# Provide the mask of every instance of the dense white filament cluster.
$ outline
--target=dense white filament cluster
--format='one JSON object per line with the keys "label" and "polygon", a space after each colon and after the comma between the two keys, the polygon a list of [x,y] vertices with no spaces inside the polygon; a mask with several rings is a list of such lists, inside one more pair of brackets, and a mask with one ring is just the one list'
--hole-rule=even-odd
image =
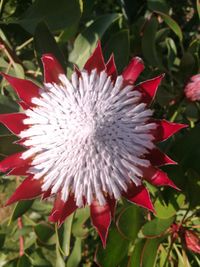
{"label": "dense white filament cluster", "polygon": [[128,183],[132,180],[137,185],[141,184],[142,168],[150,165],[149,161],[143,158],[146,152],[154,147],[151,130],[155,128],[155,124],[148,122],[153,112],[144,103],[140,103],[141,95],[138,91],[134,90],[132,86],[124,86],[122,76],[118,76],[114,84],[104,70],[100,74],[95,70],[89,73],[83,69],[80,76],[74,72],[70,82],[64,75],[60,75],[61,84],[49,83],[44,85],[39,98],[33,98],[32,101],[37,107],[25,111],[28,118],[24,120],[24,124],[31,125],[28,129],[21,132],[20,137],[25,139],[24,144],[29,148],[22,155],[24,159],[32,157],[32,165],[28,172],[33,174],[35,179],[42,178],[43,182],[42,188],[44,191],[51,189],[52,194],[61,191],[63,201],[67,200],[70,193],[73,193],[77,204],[80,208],[83,204],[83,198],[89,206],[95,198],[102,205],[106,204],[105,198],[107,194],[117,199],[121,196],[122,191],[126,191]]}

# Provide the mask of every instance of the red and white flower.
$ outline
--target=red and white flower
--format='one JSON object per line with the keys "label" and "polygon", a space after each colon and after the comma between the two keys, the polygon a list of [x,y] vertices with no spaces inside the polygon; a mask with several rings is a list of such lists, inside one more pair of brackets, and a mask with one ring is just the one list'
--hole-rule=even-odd
{"label": "red and white flower", "polygon": [[0,115],[0,120],[9,130],[20,138],[19,143],[24,146],[26,150],[7,157],[0,164],[0,171],[15,175],[27,176],[7,202],[8,205],[20,200],[29,199],[39,196],[46,198],[50,196],[55,196],[55,203],[49,219],[53,222],[63,223],[66,217],[77,209],[86,205],[90,205],[91,219],[99,234],[104,246],[105,246],[111,219],[114,214],[117,200],[122,197],[126,197],[129,201],[153,211],[153,206],[148,192],[143,183],[143,179],[156,186],[170,186],[176,188],[174,184],[162,170],[158,169],[158,166],[176,163],[158,149],[155,144],[166,139],[186,126],[169,122],[162,120],[156,120],[152,118],[153,112],[149,107],[164,75],[159,76],[136,85],[134,83],[144,68],[142,60],[137,57],[133,58],[122,74],[118,76],[113,55],[106,64],[103,57],[100,42],[84,66],[83,71],[76,68],[70,80],[65,76],[65,72],[53,55],[47,54],[42,57],[44,69],[44,85],[40,87],[34,84],[29,80],[24,80],[1,74],[16,91],[20,99],[19,103],[25,111],[21,113],[5,114]]}
{"label": "red and white flower", "polygon": [[199,74],[192,76],[190,79],[190,80],[186,86],[184,90],[185,92],[186,98],[191,101],[200,101],[200,74]]}

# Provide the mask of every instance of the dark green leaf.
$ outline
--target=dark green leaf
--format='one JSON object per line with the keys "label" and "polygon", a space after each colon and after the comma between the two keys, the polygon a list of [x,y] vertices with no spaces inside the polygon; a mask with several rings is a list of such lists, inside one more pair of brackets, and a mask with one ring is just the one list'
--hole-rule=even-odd
{"label": "dark green leaf", "polygon": [[150,21],[148,21],[146,26],[144,32],[142,40],[142,48],[143,54],[146,60],[153,66],[157,66],[162,67],[156,46],[156,41],[155,43],[156,38],[156,34],[158,29],[158,22],[156,18],[154,17],[152,17]]}
{"label": "dark green leaf", "polygon": [[148,7],[149,9],[153,11],[159,11],[164,13],[168,13],[169,10],[169,6],[166,0],[149,0],[147,1]]}
{"label": "dark green leaf", "polygon": [[0,111],[1,115],[3,113],[8,113],[17,112],[19,111],[19,107],[17,103],[15,102],[10,98],[4,95],[0,95]]}
{"label": "dark green leaf", "polygon": [[11,221],[13,221],[17,219],[17,218],[22,216],[25,212],[29,210],[32,205],[34,201],[35,200],[24,200],[22,201],[21,201],[17,203],[15,208],[14,209],[13,213],[11,217]]}
{"label": "dark green leaf", "polygon": [[103,249],[102,246],[100,246],[97,252],[96,259],[97,262],[100,266],[105,267],[116,267],[123,259],[127,254],[128,250],[129,242],[128,240],[123,238],[116,229],[116,227],[115,226],[110,229],[108,238],[107,243],[106,249]]}
{"label": "dark green leaf", "polygon": [[119,72],[120,73],[127,64],[128,63],[130,46],[129,41],[129,31],[127,30],[121,30],[112,36],[108,42],[109,43],[106,43],[104,51],[105,51],[105,58],[108,59],[113,52],[115,59],[115,61],[116,65]]}
{"label": "dark green leaf", "polygon": [[23,255],[23,256],[19,258],[17,265],[17,267],[31,267],[32,266],[30,260],[29,262],[29,258],[25,255]]}
{"label": "dark green leaf", "polygon": [[29,32],[33,34],[37,24],[41,21],[45,21],[50,29],[51,30],[58,30],[63,28],[70,27],[74,24],[77,25],[80,19],[82,10],[82,1],[78,0],[59,0],[59,2],[55,1],[42,0],[37,0],[33,2],[33,3],[25,13],[21,20],[15,22],[21,24],[21,26]]}
{"label": "dark green leaf", "polygon": [[3,246],[5,241],[6,234],[0,233],[0,250]]}
{"label": "dark green leaf", "polygon": [[55,40],[53,36],[49,30],[47,26],[44,22],[40,22],[42,23],[39,23],[35,30],[34,39],[35,47],[37,54],[38,58],[41,58],[42,55],[46,53],[52,53],[58,60],[65,70],[66,64],[65,66],[65,61],[64,57]]}
{"label": "dark green leaf", "polygon": [[48,240],[55,232],[53,227],[45,223],[40,223],[36,225],[34,229],[37,236],[38,236],[39,240],[43,242],[47,242]]}
{"label": "dark green leaf", "polygon": [[19,145],[18,145],[14,143],[18,140],[16,136],[12,135],[2,135],[4,136],[0,136],[0,154],[3,155],[8,155],[12,154],[16,152],[23,151],[24,149]]}

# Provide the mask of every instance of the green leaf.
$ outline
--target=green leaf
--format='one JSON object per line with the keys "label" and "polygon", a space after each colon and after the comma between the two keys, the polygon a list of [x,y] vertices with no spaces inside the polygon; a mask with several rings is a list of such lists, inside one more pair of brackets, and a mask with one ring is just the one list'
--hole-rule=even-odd
{"label": "green leaf", "polygon": [[21,25],[24,29],[33,34],[37,24],[41,21],[45,21],[50,29],[51,31],[58,30],[64,28],[70,27],[73,25],[78,25],[81,16],[82,10],[82,0],[59,0],[59,2],[55,1],[43,0],[37,0],[33,2],[33,3],[23,15],[21,20],[16,21],[12,21],[13,23],[17,23]]}
{"label": "green leaf", "polygon": [[79,264],[81,260],[81,240],[80,238],[76,238],[74,246],[70,255],[69,256],[67,263],[67,267],[77,267]]}
{"label": "green leaf", "polygon": [[32,266],[30,260],[29,262],[29,258],[25,255],[23,255],[23,256],[19,258],[17,265],[17,267],[31,267]]}
{"label": "green leaf", "polygon": [[56,232],[56,234],[58,242],[60,252],[65,256],[68,256],[70,251],[70,242],[71,238],[72,226],[73,218],[74,214],[70,214],[72,215],[68,216],[62,226]]}
{"label": "green leaf", "polygon": [[183,36],[182,31],[180,27],[176,21],[174,20],[168,15],[158,11],[155,12],[157,13],[161,16],[164,21],[169,27],[178,37],[180,40],[181,41],[183,40]]}
{"label": "green leaf", "polygon": [[0,248],[1,250],[3,246],[5,241],[6,235],[7,234],[1,233],[0,234]]}
{"label": "green leaf", "polygon": [[168,13],[169,9],[169,6],[166,0],[148,0],[147,3],[149,9],[153,11],[159,11],[164,13]]}
{"label": "green leaf", "polygon": [[200,1],[198,0],[196,0],[196,1],[197,10],[198,14],[200,20]]}
{"label": "green leaf", "polygon": [[144,32],[142,40],[142,48],[143,54],[146,60],[153,66],[157,66],[161,68],[162,68],[162,65],[159,58],[158,53],[156,46],[156,35],[158,28],[158,22],[156,18],[154,17],[152,17],[150,21],[149,20],[144,30]]}
{"label": "green leaf", "polygon": [[44,22],[40,22],[42,23],[39,23],[35,30],[34,39],[35,49],[37,53],[38,58],[41,58],[42,55],[46,53],[52,53],[58,60],[65,70],[66,66],[65,61],[65,59],[55,40],[53,36],[49,30],[47,26]]}
{"label": "green leaf", "polygon": [[87,221],[90,216],[90,212],[88,207],[85,208],[77,209],[75,213],[74,220],[73,218],[72,232],[75,237],[82,237],[82,238],[86,236],[88,232],[88,230],[84,225],[86,221]]}
{"label": "green leaf", "polygon": [[73,214],[68,217],[67,218],[64,223],[64,227],[63,238],[62,245],[61,247],[63,252],[65,256],[68,256],[70,251],[70,243],[71,237],[72,223],[74,214]]}
{"label": "green leaf", "polygon": [[25,200],[18,202],[15,207],[11,217],[11,221],[13,221],[17,219],[17,218],[22,216],[27,210],[29,210],[32,205],[34,201],[35,200]]}
{"label": "green leaf", "polygon": [[0,136],[0,154],[3,155],[7,155],[5,156],[12,154],[16,152],[19,152],[25,150],[19,145],[15,144],[15,142],[19,139],[16,136],[12,135],[4,135]]}
{"label": "green leaf", "polygon": [[40,241],[45,243],[46,242],[47,242],[50,237],[55,233],[54,228],[48,224],[44,223],[40,223],[36,225],[34,229],[36,234]]}
{"label": "green leaf", "polygon": [[182,194],[178,194],[177,196],[174,192],[170,198],[168,203],[167,204],[163,202],[163,200],[157,199],[154,204],[154,205],[156,212],[156,217],[160,218],[161,219],[166,219],[171,217],[175,215],[177,211],[178,210],[183,206],[185,201],[185,196]]}
{"label": "green leaf", "polygon": [[96,256],[96,260],[99,265],[103,267],[116,267],[123,259],[127,254],[128,250],[129,242],[127,239],[123,238],[117,230],[115,226],[110,228],[107,242],[106,249],[103,249],[102,246],[100,246],[97,252]]}
{"label": "green leaf", "polygon": [[142,229],[142,232],[145,237],[154,238],[161,235],[162,234],[170,227],[174,220],[174,217],[173,217],[166,219],[162,219],[156,218],[146,223]]}
{"label": "green leaf", "polygon": [[116,65],[119,72],[120,73],[127,64],[128,62],[130,50],[129,30],[122,30],[116,33],[117,34],[112,35],[108,42],[106,43],[104,51],[105,57],[107,60],[113,52],[115,59],[115,61]]}
{"label": "green leaf", "polygon": [[140,260],[142,252],[145,242],[145,240],[140,240],[135,244],[134,249],[130,257],[130,262],[128,267],[141,267],[140,262]]}
{"label": "green leaf", "polygon": [[84,64],[89,57],[93,51],[97,43],[98,39],[102,39],[101,38],[106,31],[113,22],[120,18],[120,14],[107,14],[109,15],[104,15],[98,18],[89,26],[81,33],[78,35],[74,43],[74,47],[72,51],[69,56],[69,60],[74,63],[78,65],[81,69],[82,68]]}
{"label": "green leaf", "polygon": [[[163,240],[164,239],[162,236],[161,238],[151,239],[146,240],[146,241],[142,250],[141,256],[140,259],[140,266],[145,267],[154,267],[154,265],[156,261],[158,250],[158,248],[160,244]],[[135,267],[137,267],[136,265]]]}
{"label": "green leaf", "polygon": [[15,102],[10,98],[4,95],[0,95],[0,111],[1,115],[3,113],[8,113],[17,112],[19,111],[19,107],[17,103]]}
{"label": "green leaf", "polygon": [[134,205],[132,205],[121,212],[118,218],[117,224],[119,231],[124,237],[129,239],[131,240],[135,240],[142,225],[144,221],[144,216],[142,212],[142,209]]}

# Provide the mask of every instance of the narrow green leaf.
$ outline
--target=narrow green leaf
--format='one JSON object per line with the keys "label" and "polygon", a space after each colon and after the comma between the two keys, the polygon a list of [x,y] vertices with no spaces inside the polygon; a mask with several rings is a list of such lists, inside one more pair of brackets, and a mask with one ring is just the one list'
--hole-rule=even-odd
{"label": "narrow green leaf", "polygon": [[198,14],[200,20],[200,1],[198,0],[196,0],[196,1],[197,10]]}
{"label": "narrow green leaf", "polygon": [[62,247],[62,251],[63,251],[65,256],[68,256],[70,251],[70,247],[71,233],[72,226],[73,216],[75,214],[73,214],[69,216],[66,220],[64,224],[64,233]]}
{"label": "narrow green leaf", "polygon": [[32,205],[34,201],[35,200],[24,200],[19,202],[18,202],[15,207],[10,220],[13,221],[22,216],[25,212],[29,210]]}
{"label": "narrow green leaf", "polygon": [[181,41],[183,40],[183,36],[182,31],[180,27],[177,22],[168,15],[163,13],[159,11],[156,11],[156,13],[160,15],[164,21],[169,27],[178,37],[180,40]]}
{"label": "narrow green leaf", "polygon": [[105,32],[113,22],[120,18],[120,14],[107,14],[109,15],[104,15],[98,18],[88,27],[81,33],[78,35],[74,43],[74,47],[72,51],[69,56],[69,60],[74,63],[78,65],[81,69],[82,68],[84,64],[91,54],[95,47],[99,38],[100,40],[101,38]]}
{"label": "narrow green leaf", "polygon": [[108,42],[106,43],[104,51],[105,57],[107,60],[113,52],[115,59],[115,61],[116,65],[119,72],[120,73],[127,64],[128,63],[130,48],[129,31],[127,30],[122,30],[116,33],[117,34],[112,35]]}
{"label": "narrow green leaf", "polygon": [[[43,54],[48,53],[52,53],[58,60],[65,70],[66,67],[65,60],[65,59],[53,36],[47,26],[44,22],[40,22],[37,26],[35,31],[34,38],[35,49],[37,53],[38,58],[40,59],[41,57]],[[40,63],[42,62],[39,60]]]}
{"label": "narrow green leaf", "polygon": [[162,219],[156,218],[146,223],[142,229],[142,231],[143,235],[150,238],[154,237],[154,238],[162,234],[170,227],[174,220],[174,217],[173,217],[166,219]]}
{"label": "narrow green leaf", "polygon": [[134,249],[130,257],[130,259],[128,267],[141,267],[140,265],[140,261],[141,255],[145,242],[145,240],[143,239],[141,240],[140,240],[135,244]]}
{"label": "narrow green leaf", "polygon": [[143,54],[145,58],[152,66],[156,66],[162,68],[162,65],[158,55],[158,52],[156,46],[156,35],[158,28],[158,22],[156,18],[154,17],[152,17],[150,21],[149,20],[144,30],[144,32],[142,40],[142,48]]}
{"label": "narrow green leaf", "polygon": [[79,264],[81,260],[81,238],[76,238],[74,246],[70,255],[69,256],[67,263],[67,267],[77,267]]}
{"label": "narrow green leaf", "polygon": [[7,234],[2,233],[0,233],[0,250],[3,246],[5,241],[6,235]]}

